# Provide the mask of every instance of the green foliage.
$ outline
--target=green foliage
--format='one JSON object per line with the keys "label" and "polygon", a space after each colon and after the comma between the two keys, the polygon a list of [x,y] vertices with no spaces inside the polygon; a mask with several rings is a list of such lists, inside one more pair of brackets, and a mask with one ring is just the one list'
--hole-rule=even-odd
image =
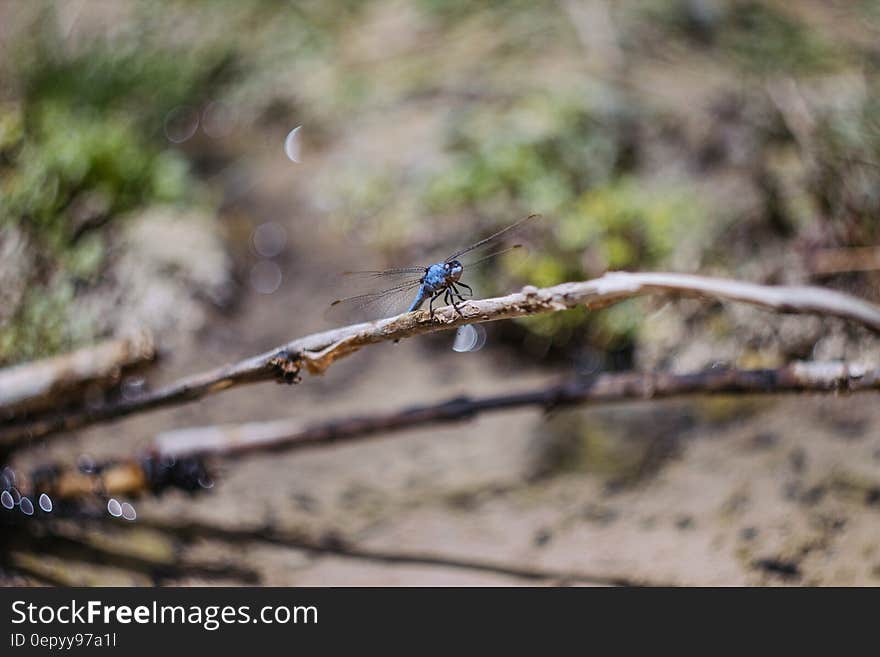
{"label": "green foliage", "polygon": [[112,219],[131,209],[153,203],[177,202],[194,196],[186,159],[176,152],[162,149],[164,116],[175,106],[198,98],[230,76],[234,59],[230,46],[220,46],[210,41],[186,50],[165,47],[154,33],[161,27],[147,16],[139,18],[138,27],[128,39],[88,38],[76,47],[63,46],[51,9],[45,9],[34,18],[33,37],[18,45],[15,87],[21,92],[17,107],[0,111],[0,164],[3,168],[3,195],[0,201],[0,220],[21,223],[44,245],[60,253],[74,242],[84,222],[105,223],[102,217],[76,217],[85,211],[78,199],[91,198],[91,210]]}
{"label": "green foliage", "polygon": [[608,180],[622,161],[625,147],[625,132],[629,126],[625,113],[610,112],[589,106],[584,98],[560,98],[541,94],[527,97],[499,115],[495,107],[480,107],[468,114],[454,118],[454,127],[449,139],[453,162],[449,168],[431,181],[424,200],[433,212],[447,212],[465,207],[476,212],[501,218],[515,208],[519,212],[551,212],[571,202],[581,190]]}
{"label": "green foliage", "polygon": [[645,15],[676,32],[696,39],[743,71],[760,75],[777,73],[804,74],[828,72],[842,63],[842,49],[829,41],[792,15],[777,10],[768,3],[755,0],[711,2],[694,2],[687,0],[658,0],[645,7]]}
{"label": "green foliage", "polygon": [[129,212],[153,204],[197,202],[202,198],[183,153],[169,148],[162,132],[166,114],[178,104],[197,103],[232,74],[234,58],[231,48],[208,40],[188,49],[169,47],[157,38],[158,25],[147,14],[136,19],[139,29],[126,37],[85,39],[73,46],[59,35],[51,7],[37,12],[28,38],[10,49],[16,54],[11,87],[18,92],[14,100],[0,107],[0,225],[14,225],[27,234],[33,246],[33,277],[17,309],[5,309],[8,320],[0,329],[0,362],[49,354],[91,337],[89,325],[73,323],[69,312],[77,285],[97,282],[105,262],[107,237],[115,224]]}
{"label": "green foliage", "polygon": [[793,73],[810,73],[827,71],[839,62],[839,55],[832,45],[806,26],[760,2],[748,2],[735,5],[729,14],[721,32],[720,44],[743,68],[760,73],[776,71],[787,71]]}
{"label": "green foliage", "polygon": [[496,18],[501,11],[513,11],[532,8],[532,3],[520,0],[418,0],[418,4],[421,10],[429,15],[438,17],[450,23],[473,14],[491,12]]}
{"label": "green foliage", "polygon": [[71,281],[63,279],[50,285],[31,288],[11,319],[0,327],[0,363],[24,361],[67,350],[79,343],[88,340],[94,332],[87,322],[79,321],[70,323],[68,310],[74,299],[74,286]]}
{"label": "green foliage", "polygon": [[831,110],[818,117],[817,126],[814,172],[808,190],[813,196],[823,221],[831,228],[837,245],[864,246],[880,242],[880,137],[880,113],[880,92],[875,83],[863,101],[856,107]]}
{"label": "green foliage", "polygon": [[198,39],[185,48],[181,45],[171,47],[162,40],[162,32],[170,28],[162,19],[162,6],[136,8],[133,23],[122,35],[86,39],[72,49],[58,31],[54,14],[50,7],[37,16],[32,30],[33,38],[18,44],[17,85],[28,106],[48,104],[94,111],[98,114],[117,113],[136,121],[149,138],[159,134],[165,116],[172,108],[230,80],[236,72],[236,59],[231,40],[225,39]]}
{"label": "green foliage", "polygon": [[579,253],[588,248],[600,248],[599,257],[607,269],[625,269],[656,266],[670,253],[686,231],[691,230],[697,218],[694,201],[681,190],[662,188],[653,190],[633,177],[622,177],[607,185],[584,192],[560,219],[558,237],[560,248],[573,253]]}
{"label": "green foliage", "polygon": [[[607,270],[648,270],[658,268],[673,252],[678,244],[691,238],[705,225],[705,215],[696,199],[681,189],[662,187],[651,189],[634,177],[622,177],[606,185],[585,192],[557,215],[552,242],[520,263],[517,272],[523,279],[542,286],[597,276]],[[570,335],[573,319],[587,330],[595,346],[616,349],[635,339],[639,323],[638,306],[634,303],[622,303],[593,315],[567,317],[563,314],[535,318],[527,324],[531,330],[549,336],[562,330],[562,335]]]}
{"label": "green foliage", "polygon": [[78,231],[77,210],[83,211],[74,201],[90,195],[104,200],[94,212],[114,216],[146,203],[177,201],[185,197],[189,187],[188,168],[181,156],[171,152],[163,152],[147,145],[131,123],[117,116],[102,116],[96,112],[54,103],[41,103],[30,111],[30,121],[19,142],[2,152],[10,162],[3,178],[3,194],[0,200],[0,220],[22,223],[42,244],[59,253],[72,244]]}
{"label": "green foliage", "polygon": [[[581,280],[613,269],[648,269],[658,266],[704,217],[692,196],[673,186],[649,186],[626,171],[634,167],[630,136],[638,129],[637,120],[618,107],[605,110],[589,105],[582,99],[539,96],[525,99],[500,115],[493,111],[459,119],[451,137],[452,164],[427,186],[426,203],[434,213],[471,213],[496,217],[498,222],[510,221],[512,214],[544,213],[543,232],[548,239],[526,257],[502,260],[498,269],[488,276],[482,289],[492,289],[492,281],[514,279],[545,287],[569,280]],[[637,305],[622,304],[597,315],[573,312],[519,320],[529,332],[559,342],[569,339],[586,330],[599,347],[618,348],[634,338],[637,325]]]}

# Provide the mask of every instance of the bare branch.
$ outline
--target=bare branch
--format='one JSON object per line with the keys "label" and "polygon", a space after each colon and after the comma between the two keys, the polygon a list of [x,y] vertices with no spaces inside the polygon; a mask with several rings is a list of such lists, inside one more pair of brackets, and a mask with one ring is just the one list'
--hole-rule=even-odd
{"label": "bare branch", "polygon": [[156,356],[152,336],[144,332],[128,338],[107,341],[58,356],[0,370],[0,417],[8,418],[25,413],[54,406],[82,397],[87,385],[106,387],[117,382],[123,369],[150,361]]}
{"label": "bare branch", "polygon": [[161,456],[225,455],[287,449],[362,439],[437,423],[466,421],[479,414],[531,406],[550,408],[566,405],[645,400],[697,394],[774,394],[786,392],[811,392],[880,390],[880,370],[842,363],[797,362],[779,369],[744,370],[716,369],[688,374],[655,373],[649,374],[630,373],[601,375],[590,381],[569,383],[509,394],[475,398],[457,397],[435,405],[420,406],[389,413],[347,418],[306,426],[295,420],[283,420],[235,425],[190,428],[168,431],[156,436],[155,449]]}
{"label": "bare branch", "polygon": [[489,559],[461,557],[434,552],[371,549],[353,544],[333,532],[315,536],[304,532],[278,529],[270,525],[252,529],[229,529],[201,523],[183,523],[165,524],[147,520],[142,524],[150,528],[166,531],[178,539],[189,542],[205,539],[218,540],[234,544],[261,542],[307,551],[318,556],[328,555],[381,563],[425,565],[499,574],[519,578],[558,584],[585,583],[606,586],[660,586],[665,584],[611,574],[590,573],[572,569],[546,569],[526,565],[512,564]]}
{"label": "bare branch", "polygon": [[614,272],[591,281],[566,283],[543,289],[527,286],[521,292],[498,298],[468,301],[460,305],[461,316],[451,307],[439,308],[433,321],[425,310],[371,322],[358,324],[306,336],[263,354],[178,381],[136,398],[107,403],[93,408],[47,416],[34,421],[0,424],[0,444],[10,444],[29,437],[38,437],[148,410],[186,403],[235,386],[273,379],[289,383],[298,382],[303,368],[314,374],[323,373],[333,362],[370,344],[455,328],[467,324],[555,312],[583,305],[595,309],[641,295],[674,293],[745,302],[781,312],[806,313],[845,318],[880,333],[880,307],[843,293],[816,287],[777,287],[683,274]]}
{"label": "bare branch", "polygon": [[822,275],[827,274],[861,271],[873,271],[880,270],[880,247],[848,247],[846,248],[829,248],[817,250],[809,256],[808,262],[813,273]]}
{"label": "bare branch", "polygon": [[80,521],[57,520],[46,522],[23,522],[10,541],[8,559],[12,568],[58,585],[89,585],[94,586],[168,583],[184,577],[195,577],[224,581],[234,580],[246,584],[259,584],[260,574],[252,568],[238,566],[225,560],[211,561],[181,559],[176,549],[177,541],[169,534],[153,533],[146,550],[134,547],[126,531],[107,531],[106,524],[93,528]]}

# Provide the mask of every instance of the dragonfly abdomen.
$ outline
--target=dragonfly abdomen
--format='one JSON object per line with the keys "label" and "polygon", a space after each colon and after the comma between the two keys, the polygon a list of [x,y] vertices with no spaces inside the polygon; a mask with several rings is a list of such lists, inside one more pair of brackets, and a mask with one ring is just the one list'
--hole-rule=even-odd
{"label": "dragonfly abdomen", "polygon": [[428,297],[431,296],[431,292],[427,290],[424,284],[419,287],[418,294],[406,312],[411,312],[416,310],[420,308]]}

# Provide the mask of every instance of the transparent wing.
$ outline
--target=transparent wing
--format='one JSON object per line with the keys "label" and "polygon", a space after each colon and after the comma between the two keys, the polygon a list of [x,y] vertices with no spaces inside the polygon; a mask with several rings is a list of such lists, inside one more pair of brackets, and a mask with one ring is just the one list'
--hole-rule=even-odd
{"label": "transparent wing", "polygon": [[526,254],[527,250],[523,244],[515,244],[484,255],[473,261],[463,263],[464,271],[478,269],[498,258],[503,256],[514,257],[512,256],[520,257]]}
{"label": "transparent wing", "polygon": [[510,237],[513,233],[532,221],[539,219],[542,216],[538,214],[532,214],[511,225],[506,227],[487,237],[447,257],[445,261],[448,262],[457,259],[466,254],[481,249],[483,246],[488,248],[492,246],[498,241]]}
{"label": "transparent wing", "polygon": [[326,318],[334,321],[341,320],[361,320],[392,316],[404,311],[415,297],[421,282],[420,278],[410,278],[391,287],[344,298],[333,301],[325,314]]}
{"label": "transparent wing", "polygon": [[347,271],[342,273],[343,276],[354,278],[363,278],[370,279],[387,278],[411,274],[421,274],[425,272],[425,267],[407,267],[403,268],[396,268],[380,270]]}
{"label": "transparent wing", "polygon": [[499,281],[487,270],[494,264],[498,263],[500,259],[518,259],[526,257],[529,251],[523,244],[515,244],[489,253],[470,261],[464,261],[462,274],[460,282],[468,286],[473,290],[473,295],[465,288],[460,286],[466,298],[481,298],[503,292],[506,282]]}

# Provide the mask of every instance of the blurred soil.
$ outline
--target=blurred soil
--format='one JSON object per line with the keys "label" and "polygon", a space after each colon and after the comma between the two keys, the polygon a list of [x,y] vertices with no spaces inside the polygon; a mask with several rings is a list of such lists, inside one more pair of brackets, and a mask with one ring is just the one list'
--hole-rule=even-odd
{"label": "blurred soil", "polygon": [[[774,584],[880,585],[880,409],[875,396],[805,396],[734,398],[624,404],[550,412],[523,410],[331,447],[223,461],[213,489],[192,497],[178,492],[136,501],[138,522],[103,522],[102,537],[124,551],[182,563],[213,562],[254,570],[265,585],[487,585],[632,583],[708,585]],[[133,321],[139,312],[175,320],[167,299],[196,298],[198,311],[169,324],[169,348],[149,378],[151,386],[269,349],[292,338],[329,327],[322,310],[339,293],[334,272],[375,265],[358,233],[321,224],[334,176],[353,167],[414,167],[442,149],[440,123],[425,97],[361,113],[332,136],[305,140],[302,165],[289,162],[280,148],[285,132],[268,130],[266,142],[238,143],[222,157],[236,164],[213,179],[226,195],[216,227],[204,240],[207,265],[170,278],[191,291],[160,290],[151,306],[146,287],[118,317]],[[463,394],[487,395],[536,386],[569,374],[575,368],[521,357],[490,326],[488,347],[477,353],[453,353],[451,333],[370,347],[293,387],[269,384],[234,389],[184,407],[145,414],[41,443],[14,455],[17,468],[51,460],[73,461],[84,452],[99,460],[137,451],[163,429],[294,416],[309,421],[404,407]],[[642,310],[648,330],[635,357],[639,367],[652,368],[675,352],[675,369],[691,369],[723,362],[774,364],[806,348],[805,356],[877,358],[877,341],[833,321],[779,317],[726,304],[717,311],[731,319],[726,332],[695,331],[683,317],[705,311],[706,304],[690,301],[650,301]],[[628,83],[674,112],[697,141],[712,116],[716,87],[727,82],[711,61],[688,61],[688,66],[644,62],[632,71]],[[174,255],[161,247],[204,242],[165,219],[143,224],[139,243],[120,265],[131,277],[115,293],[160,276],[152,263]],[[700,192],[731,213],[747,215],[763,204],[751,176],[740,169],[734,160],[700,179]],[[275,259],[284,277],[278,290],[265,296],[251,291],[248,275],[257,258],[250,241],[251,231],[267,221],[286,228],[287,246]],[[379,11],[348,46],[350,57],[363,62],[372,48],[388,59],[388,80],[399,74],[388,48],[408,52],[415,45],[382,37],[408,32]],[[152,583],[138,569],[66,560],[53,565],[81,575],[83,583]],[[577,57],[556,55],[534,65],[564,80],[584,74]],[[191,572],[163,578],[165,584],[236,583],[236,578]],[[455,242],[459,227],[427,229],[422,225],[413,240]],[[754,258],[785,271],[786,249],[769,247]],[[739,273],[754,280],[766,278],[767,270],[744,264]],[[258,535],[269,526],[290,540],[264,540]],[[481,54],[451,56],[449,77],[456,79],[455,63]],[[478,49],[479,41],[463,39],[450,47]],[[848,29],[827,19],[819,22],[830,31]],[[803,3],[809,19],[820,3]],[[127,296],[100,295],[120,304]]]}

